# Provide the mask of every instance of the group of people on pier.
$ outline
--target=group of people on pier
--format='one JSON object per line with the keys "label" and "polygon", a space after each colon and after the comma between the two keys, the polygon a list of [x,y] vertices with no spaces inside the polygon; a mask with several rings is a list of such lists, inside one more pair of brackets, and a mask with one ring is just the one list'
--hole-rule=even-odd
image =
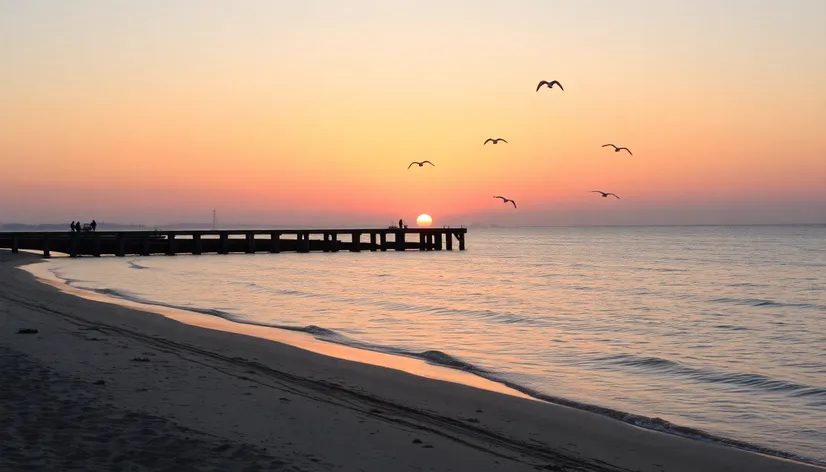
{"label": "group of people on pier", "polygon": [[81,225],[81,222],[77,221],[78,222],[72,221],[70,225],[71,232],[92,231],[96,231],[97,224],[95,220],[92,220],[91,223]]}

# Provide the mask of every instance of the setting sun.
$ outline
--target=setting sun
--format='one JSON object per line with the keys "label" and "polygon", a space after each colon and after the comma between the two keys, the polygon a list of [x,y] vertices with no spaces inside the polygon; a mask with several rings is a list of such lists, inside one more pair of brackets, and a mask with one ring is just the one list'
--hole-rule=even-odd
{"label": "setting sun", "polygon": [[430,226],[432,223],[432,219],[429,215],[425,214],[420,214],[417,218],[416,222],[418,226],[425,227]]}

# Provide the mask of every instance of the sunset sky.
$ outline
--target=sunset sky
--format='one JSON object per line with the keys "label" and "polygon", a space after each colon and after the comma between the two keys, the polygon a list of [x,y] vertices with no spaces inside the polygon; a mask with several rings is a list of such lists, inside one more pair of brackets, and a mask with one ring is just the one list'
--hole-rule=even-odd
{"label": "sunset sky", "polygon": [[[80,0],[74,1],[0,0],[0,222],[52,223],[78,219],[156,224],[211,220],[213,207],[222,222],[260,224],[386,224],[428,212],[436,225],[483,223],[532,225],[826,222],[826,0],[452,1],[342,1]],[[534,89],[542,79],[560,81],[566,90]],[[411,160],[431,159],[437,167],[405,169]],[[634,156],[599,147],[607,142],[630,147]],[[622,200],[599,198],[592,189],[616,192]],[[500,194],[518,201],[519,209],[491,198]],[[481,145],[489,137],[504,137],[510,144]]]}

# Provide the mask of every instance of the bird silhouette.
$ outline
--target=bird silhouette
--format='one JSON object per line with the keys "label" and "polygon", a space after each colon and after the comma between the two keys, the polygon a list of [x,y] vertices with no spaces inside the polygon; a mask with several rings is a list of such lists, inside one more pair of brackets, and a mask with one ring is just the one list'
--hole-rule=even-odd
{"label": "bird silhouette", "polygon": [[548,88],[553,88],[554,85],[557,85],[560,89],[564,91],[564,89],[561,84],[561,83],[556,80],[550,81],[541,80],[537,86],[536,91],[538,92],[540,88],[544,85],[547,85]]}
{"label": "bird silhouette", "polygon": [[625,147],[617,147],[616,145],[612,144],[606,144],[601,146],[602,147],[606,147],[611,146],[615,148],[615,152],[621,152],[619,151],[624,150],[626,151],[631,155],[633,155],[629,149]]}
{"label": "bird silhouette", "polygon": [[435,166],[435,164],[434,164],[428,160],[427,160],[419,162],[417,161],[412,161],[408,167],[408,169],[414,165],[415,164],[416,164],[420,167],[424,167],[422,166],[426,163],[432,165],[430,166]]}
{"label": "bird silhouette", "polygon": [[509,142],[502,138],[489,138],[482,144],[485,145],[489,142],[491,142],[494,144],[498,144],[499,141],[501,141],[505,143],[507,143]]}
{"label": "bird silhouette", "polygon": [[504,197],[502,196],[495,196],[492,198],[497,198],[502,199],[503,203],[511,202],[513,204],[514,208],[517,208],[516,202],[512,200]]}
{"label": "bird silhouette", "polygon": [[600,193],[603,198],[604,198],[610,195],[616,197],[617,199],[621,199],[616,194],[612,193],[608,193],[597,190],[593,190],[595,191],[591,191],[588,193]]}

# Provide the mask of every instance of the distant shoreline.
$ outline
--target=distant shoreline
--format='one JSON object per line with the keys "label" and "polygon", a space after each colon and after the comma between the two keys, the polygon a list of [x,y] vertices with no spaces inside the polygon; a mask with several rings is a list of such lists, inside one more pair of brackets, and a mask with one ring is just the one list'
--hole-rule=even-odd
{"label": "distant shoreline", "polygon": [[[746,227],[801,227],[826,228],[826,222],[821,223],[764,223],[742,224],[647,224],[585,225],[509,225],[487,224],[469,224],[433,225],[433,227],[447,226],[452,227],[464,227],[470,229],[519,229],[542,228],[680,228],[707,227],[729,227],[733,228]],[[101,222],[98,227],[103,231],[132,230],[175,230],[179,229],[200,230],[212,230],[212,224],[184,223],[151,225],[131,224],[112,224]],[[69,231],[68,224],[33,224],[5,223],[0,225],[0,232],[35,231]],[[222,225],[216,229],[220,230],[249,229],[274,229],[304,227],[308,229],[327,228],[331,225],[276,225],[240,224]],[[384,228],[388,225],[376,224],[372,225],[354,224],[336,226],[343,229],[372,227]]]}

